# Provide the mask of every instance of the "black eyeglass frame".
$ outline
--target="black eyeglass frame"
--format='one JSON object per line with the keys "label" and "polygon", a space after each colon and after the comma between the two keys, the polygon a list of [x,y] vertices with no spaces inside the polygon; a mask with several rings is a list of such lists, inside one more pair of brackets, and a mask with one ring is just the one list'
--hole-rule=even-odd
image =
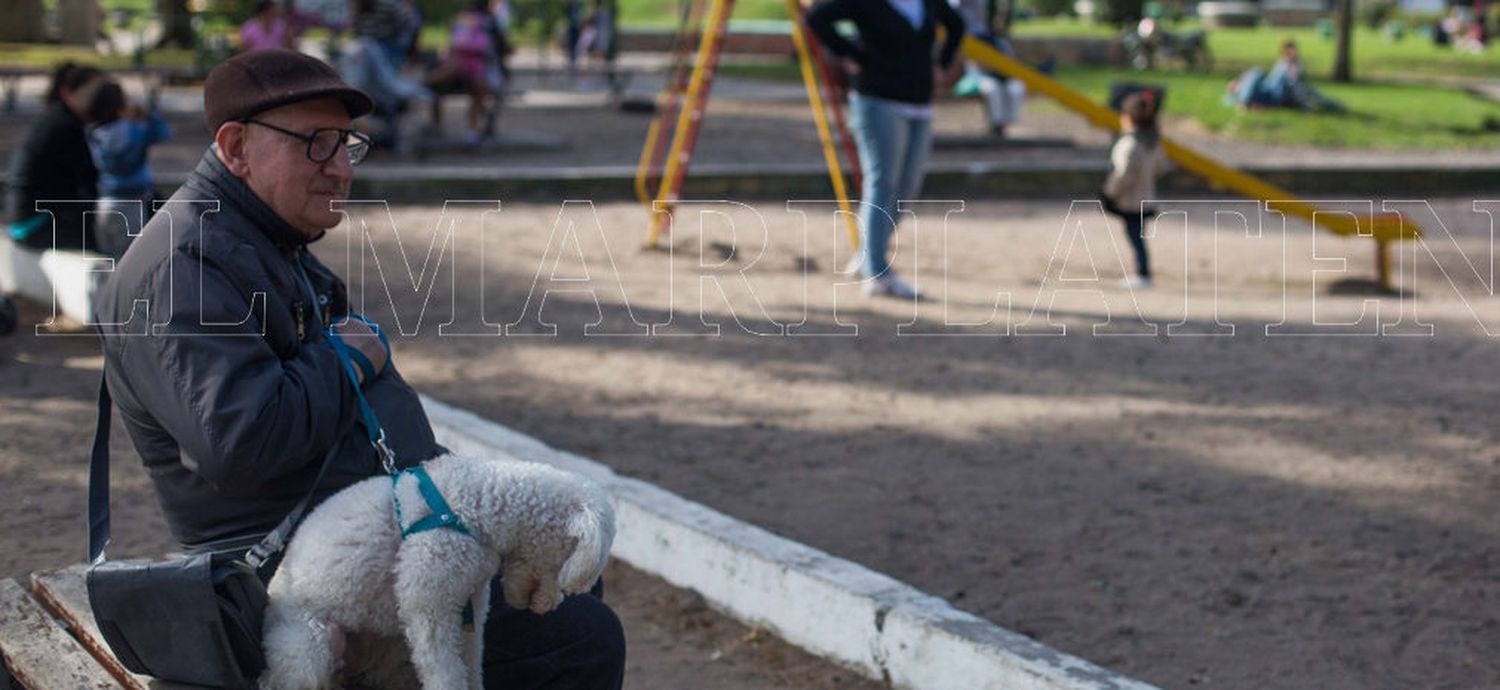
{"label": "black eyeglass frame", "polygon": [[[351,166],[357,166],[368,154],[373,145],[372,139],[362,132],[350,129],[325,127],[314,129],[309,135],[284,128],[252,118],[248,118],[240,121],[245,124],[255,124],[281,133],[305,142],[307,147],[305,153],[306,157],[312,162],[321,165],[326,164],[342,149],[347,153]],[[341,135],[338,144],[321,160],[313,156],[313,148],[319,133],[324,131],[335,131]],[[351,136],[360,146],[358,153],[349,143]]]}

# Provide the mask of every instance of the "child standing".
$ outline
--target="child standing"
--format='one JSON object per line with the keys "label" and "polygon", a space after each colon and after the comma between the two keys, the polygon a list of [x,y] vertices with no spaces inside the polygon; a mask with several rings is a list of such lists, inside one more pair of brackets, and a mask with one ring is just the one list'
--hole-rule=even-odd
{"label": "child standing", "polygon": [[1166,170],[1168,163],[1156,125],[1157,95],[1150,91],[1141,91],[1127,95],[1121,106],[1121,135],[1111,150],[1111,170],[1105,182],[1101,198],[1105,210],[1121,218],[1136,259],[1137,274],[1120,282],[1122,287],[1130,289],[1152,287],[1152,281],[1148,254],[1143,235],[1144,220],[1156,214],[1154,210],[1143,207],[1143,202],[1154,199],[1156,194],[1155,183],[1157,177]]}
{"label": "child standing", "polygon": [[96,240],[100,250],[118,259],[152,213],[152,203],[155,198],[153,181],[148,162],[148,148],[171,137],[170,128],[155,111],[148,112],[141,105],[127,105],[123,91],[117,83],[107,82],[95,94],[89,109],[97,125],[89,133],[90,150],[99,173],[100,212],[119,211],[127,219],[123,229],[114,222],[100,222],[96,229]]}

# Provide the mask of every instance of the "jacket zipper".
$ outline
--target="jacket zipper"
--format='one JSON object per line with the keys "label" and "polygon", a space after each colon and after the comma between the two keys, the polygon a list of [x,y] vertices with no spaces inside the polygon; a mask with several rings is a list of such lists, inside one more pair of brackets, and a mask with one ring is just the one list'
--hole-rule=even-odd
{"label": "jacket zipper", "polygon": [[291,259],[295,269],[308,293],[310,301],[317,323],[321,324],[324,329],[332,324],[325,316],[318,302],[318,295],[301,261],[301,253],[300,251]]}

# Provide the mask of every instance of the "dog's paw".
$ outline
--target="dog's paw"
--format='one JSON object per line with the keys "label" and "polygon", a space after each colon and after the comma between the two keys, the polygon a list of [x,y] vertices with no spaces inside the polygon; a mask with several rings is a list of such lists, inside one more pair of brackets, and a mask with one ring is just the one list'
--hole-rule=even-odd
{"label": "dog's paw", "polygon": [[563,595],[560,589],[556,587],[540,586],[532,593],[528,608],[533,612],[539,615],[546,614],[557,608],[563,602]]}

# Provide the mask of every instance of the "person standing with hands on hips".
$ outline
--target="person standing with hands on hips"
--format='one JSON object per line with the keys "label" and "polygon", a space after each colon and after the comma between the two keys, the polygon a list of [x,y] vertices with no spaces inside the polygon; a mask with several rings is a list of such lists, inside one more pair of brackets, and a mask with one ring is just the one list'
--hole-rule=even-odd
{"label": "person standing with hands on hips", "polygon": [[[889,245],[898,221],[898,201],[914,199],[921,189],[922,169],[932,144],[932,100],[935,89],[950,86],[957,78],[962,65],[954,59],[965,31],[963,19],[945,0],[825,0],[811,8],[806,17],[807,26],[823,45],[844,61],[845,69],[854,75],[854,89],[849,101],[863,178],[861,211],[861,250],[850,260],[849,271],[862,277],[865,294],[917,299],[919,292],[896,276],[889,263]],[[841,21],[851,22],[859,35],[852,41],[839,34],[834,25]],[[937,41],[938,24],[946,31],[941,46]]]}

